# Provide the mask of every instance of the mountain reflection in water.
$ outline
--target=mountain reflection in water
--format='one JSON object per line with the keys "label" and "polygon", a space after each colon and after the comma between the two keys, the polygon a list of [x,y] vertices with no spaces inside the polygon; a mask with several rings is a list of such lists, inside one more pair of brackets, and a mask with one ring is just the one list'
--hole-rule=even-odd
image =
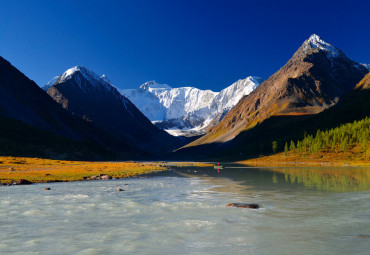
{"label": "mountain reflection in water", "polygon": [[370,167],[284,167],[268,168],[248,167],[241,165],[230,164],[225,166],[225,168],[219,171],[210,168],[200,169],[198,168],[182,170],[178,169],[176,171],[179,175],[190,177],[199,176],[210,181],[214,184],[220,184],[220,188],[223,189],[226,187],[230,188],[230,184],[225,186],[221,184],[232,181],[233,191],[238,191],[245,190],[252,185],[255,187],[284,188],[288,188],[293,185],[298,188],[311,188],[335,192],[367,191],[370,190]]}

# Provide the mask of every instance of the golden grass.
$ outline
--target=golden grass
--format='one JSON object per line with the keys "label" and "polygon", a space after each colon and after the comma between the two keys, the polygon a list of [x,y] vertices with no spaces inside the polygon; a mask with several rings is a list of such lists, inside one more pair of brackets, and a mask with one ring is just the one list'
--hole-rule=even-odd
{"label": "golden grass", "polygon": [[212,167],[215,165],[210,163],[194,162],[169,162],[168,161],[167,166],[184,167],[190,167],[188,166],[197,167]]}
{"label": "golden grass", "polygon": [[274,155],[268,156],[264,156],[257,158],[236,162],[238,163],[255,166],[330,166],[359,166],[370,167],[370,157],[364,158],[363,154],[358,152],[357,148],[355,148],[346,152],[341,152],[321,151],[318,153],[307,156],[299,156],[299,154],[290,152],[286,155],[282,152]]}
{"label": "golden grass", "polygon": [[0,156],[0,183],[9,183],[21,179],[25,179],[36,183],[62,181],[80,181],[95,175],[106,174],[116,178],[124,178],[159,171],[167,170],[169,166],[206,166],[206,164],[191,162],[178,162],[174,163],[160,162],[99,162],[71,161],[55,160],[36,158],[14,157],[8,157]]}

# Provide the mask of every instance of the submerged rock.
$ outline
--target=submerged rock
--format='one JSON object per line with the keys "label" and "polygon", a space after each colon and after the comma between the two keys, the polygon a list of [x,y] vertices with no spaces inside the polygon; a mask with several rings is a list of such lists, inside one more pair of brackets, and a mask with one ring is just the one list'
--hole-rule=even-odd
{"label": "submerged rock", "polygon": [[51,190],[51,188],[50,187],[46,187],[46,188],[43,189],[45,190]]}
{"label": "submerged rock", "polygon": [[226,206],[230,207],[245,208],[255,209],[259,209],[261,207],[257,204],[255,204],[251,203],[253,204],[243,203],[231,203]]}
{"label": "submerged rock", "polygon": [[363,234],[359,234],[361,235],[358,235],[358,237],[363,239],[368,238],[370,238],[370,235]]}
{"label": "submerged rock", "polygon": [[123,189],[119,188],[118,187],[117,191],[125,191]]}

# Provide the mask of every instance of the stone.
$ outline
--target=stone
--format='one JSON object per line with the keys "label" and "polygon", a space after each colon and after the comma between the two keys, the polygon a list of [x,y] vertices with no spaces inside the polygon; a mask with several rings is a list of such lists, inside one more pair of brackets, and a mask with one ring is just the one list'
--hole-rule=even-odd
{"label": "stone", "polygon": [[28,185],[33,184],[33,183],[27,180],[23,179],[19,179],[15,184],[16,185]]}
{"label": "stone", "polygon": [[112,176],[106,175],[102,175],[100,178],[105,180],[110,179],[112,179]]}
{"label": "stone", "polygon": [[46,187],[46,188],[43,189],[45,190],[51,190],[51,188],[50,187]]}
{"label": "stone", "polygon": [[245,208],[255,209],[259,209],[261,207],[257,204],[253,204],[243,203],[231,203],[226,206],[230,207]]}
{"label": "stone", "polygon": [[119,188],[118,187],[117,191],[125,191],[123,189]]}
{"label": "stone", "polygon": [[363,234],[359,234],[361,235],[358,235],[358,237],[363,239],[368,238],[370,238],[370,235]]}

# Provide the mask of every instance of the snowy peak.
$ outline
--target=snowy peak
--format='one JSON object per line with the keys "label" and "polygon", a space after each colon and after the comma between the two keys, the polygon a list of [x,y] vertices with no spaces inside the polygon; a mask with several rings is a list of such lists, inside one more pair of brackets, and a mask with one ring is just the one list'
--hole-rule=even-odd
{"label": "snowy peak", "polygon": [[141,90],[148,91],[152,91],[152,89],[169,89],[173,88],[166,84],[160,84],[153,80],[154,81],[149,81],[143,84],[139,87]]}
{"label": "snowy peak", "polygon": [[131,101],[139,108],[141,112],[158,126],[163,129],[175,129],[199,131],[205,129],[216,116],[222,116],[235,105],[244,96],[250,93],[260,84],[265,80],[254,76],[250,76],[234,83],[220,92],[214,92],[210,90],[203,90],[192,87],[184,87],[172,88],[166,84],[160,84],[154,81],[146,82],[137,89],[129,89],[123,90],[120,92]]}
{"label": "snowy peak", "polygon": [[98,88],[96,87],[104,88],[110,91],[115,88],[105,74],[100,77],[94,72],[82,66],[76,66],[71,68],[66,71],[60,76],[59,77],[55,83],[60,84],[64,83],[70,79],[74,79],[74,84],[78,85],[80,88],[85,87],[93,87]]}
{"label": "snowy peak", "polygon": [[328,43],[321,39],[318,35],[314,34],[313,34],[304,42],[302,46],[303,48],[303,52],[306,53],[307,53],[312,50],[317,49],[325,52],[330,57],[334,58],[339,56],[343,54],[340,50]]}
{"label": "snowy peak", "polygon": [[82,75],[85,79],[93,81],[100,81],[101,78],[95,73],[86,68],[82,66],[77,66],[73,67],[64,72],[59,78],[58,82],[61,83],[73,77],[78,73]]}
{"label": "snowy peak", "polygon": [[[345,65],[350,65],[356,69],[360,70],[361,72],[370,70],[370,66],[366,64],[361,64],[354,61],[350,59],[339,49],[328,43],[324,41],[317,35],[313,34],[307,39],[297,51],[294,55],[293,59],[302,59],[305,55],[309,55],[321,52],[325,53],[326,58],[331,62],[330,72],[342,72]],[[316,58],[316,61],[322,62],[322,59]],[[309,61],[313,61],[312,59]]]}
{"label": "snowy peak", "polygon": [[259,84],[263,82],[265,80],[261,78],[256,76],[250,76],[245,79],[243,80],[246,82],[250,82],[258,84]]}

